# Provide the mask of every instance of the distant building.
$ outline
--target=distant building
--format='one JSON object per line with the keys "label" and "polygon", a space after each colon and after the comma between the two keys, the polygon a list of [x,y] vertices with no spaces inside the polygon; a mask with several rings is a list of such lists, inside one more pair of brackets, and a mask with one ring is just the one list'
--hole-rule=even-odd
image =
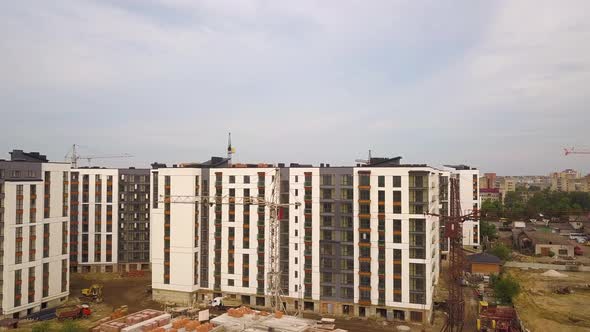
{"label": "distant building", "polygon": [[487,275],[500,273],[500,268],[502,263],[501,259],[496,256],[486,253],[478,253],[466,257],[468,264],[468,269],[470,273],[475,274],[482,274]]}
{"label": "distant building", "polygon": [[493,202],[502,200],[502,197],[499,188],[495,188],[481,189],[480,187],[480,191],[479,191],[482,204],[487,201]]}
{"label": "distant building", "polygon": [[577,191],[576,184],[581,176],[579,172],[572,169],[567,169],[563,171],[551,173],[551,190],[553,191],[572,192]]}
{"label": "distant building", "polygon": [[484,176],[480,177],[480,184],[479,182],[480,189],[494,189],[498,187],[497,184],[497,178],[496,173],[485,173]]}
{"label": "distant building", "polygon": [[510,178],[503,178],[500,183],[500,192],[502,199],[503,200],[504,200],[507,194],[507,193],[516,191],[516,181]]}
{"label": "distant building", "polygon": [[574,257],[574,245],[569,242],[567,238],[551,232],[538,230],[534,231],[524,230],[516,235],[515,243],[522,252],[530,254],[546,256],[551,256],[551,251],[556,255],[561,256]]}

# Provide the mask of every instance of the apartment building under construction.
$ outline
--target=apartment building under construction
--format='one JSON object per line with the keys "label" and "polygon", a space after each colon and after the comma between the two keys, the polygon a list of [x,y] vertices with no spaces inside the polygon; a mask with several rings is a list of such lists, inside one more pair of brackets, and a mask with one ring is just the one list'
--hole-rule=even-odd
{"label": "apartment building under construction", "polygon": [[153,296],[155,300],[188,304],[221,295],[236,297],[246,304],[256,306],[269,306],[268,272],[269,268],[269,207],[259,202],[272,200],[274,188],[279,188],[280,203],[284,204],[279,214],[281,284],[287,311],[300,310],[356,316],[380,316],[422,322],[432,318],[433,292],[439,278],[439,239],[440,179],[443,171],[424,165],[404,165],[399,158],[374,158],[366,165],[342,167],[283,164],[230,165],[227,158],[214,158],[202,164],[185,164],[171,167],[155,164],[151,172],[151,247]]}
{"label": "apartment building under construction", "polygon": [[69,188],[69,173],[70,165],[66,163],[49,163],[45,156],[38,153],[26,153],[20,150],[14,150],[11,154],[11,160],[0,160],[0,318],[19,318],[46,308],[57,306],[64,302],[69,294],[68,248]]}
{"label": "apartment building under construction", "polygon": [[109,272],[135,270],[149,270],[149,169],[138,169],[132,168],[124,169],[102,168],[72,168],[70,186],[71,193],[70,200],[71,207],[70,224],[70,260],[73,272]]}

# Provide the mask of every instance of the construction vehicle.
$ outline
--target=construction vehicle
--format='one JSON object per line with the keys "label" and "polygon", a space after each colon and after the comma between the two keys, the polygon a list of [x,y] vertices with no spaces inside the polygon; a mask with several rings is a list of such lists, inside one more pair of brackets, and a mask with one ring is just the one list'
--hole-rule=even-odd
{"label": "construction vehicle", "polygon": [[90,288],[85,288],[81,290],[81,292],[82,296],[86,299],[91,300],[97,303],[101,303],[103,300],[103,286],[98,284],[94,284],[89,287]]}
{"label": "construction vehicle", "polygon": [[212,300],[211,305],[211,307],[214,307],[222,309],[227,308],[234,308],[238,307],[242,305],[242,303],[239,299],[235,298],[227,297],[216,297]]}
{"label": "construction vehicle", "polygon": [[[59,312],[57,314],[57,318],[61,321],[67,319],[71,319],[88,318],[91,314],[91,310],[89,306],[85,304],[81,305],[78,305],[74,306],[72,310],[68,310]],[[64,307],[67,308],[69,307]]]}

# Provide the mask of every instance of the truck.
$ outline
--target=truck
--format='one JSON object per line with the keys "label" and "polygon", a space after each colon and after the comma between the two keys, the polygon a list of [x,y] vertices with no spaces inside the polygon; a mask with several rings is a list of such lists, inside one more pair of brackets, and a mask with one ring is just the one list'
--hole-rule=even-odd
{"label": "truck", "polygon": [[236,298],[226,297],[215,297],[211,302],[211,307],[216,307],[221,309],[228,308],[233,308],[241,306],[242,304],[240,300]]}
{"label": "truck", "polygon": [[61,311],[57,313],[57,318],[61,321],[67,319],[71,319],[88,318],[91,314],[91,310],[89,306],[85,304],[81,305],[77,305],[72,307],[74,308],[70,310]]}

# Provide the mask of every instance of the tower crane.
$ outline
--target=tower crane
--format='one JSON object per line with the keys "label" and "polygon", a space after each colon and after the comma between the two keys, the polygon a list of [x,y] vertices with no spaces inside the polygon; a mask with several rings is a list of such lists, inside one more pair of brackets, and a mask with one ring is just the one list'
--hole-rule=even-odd
{"label": "tower crane", "polygon": [[291,206],[301,206],[301,202],[287,203],[280,203],[280,169],[276,168],[273,182],[272,183],[271,197],[269,202],[262,197],[253,196],[249,197],[209,196],[177,195],[160,195],[159,202],[164,203],[208,204],[211,206],[218,204],[228,205],[226,204],[247,205],[251,204],[269,207],[270,212],[269,217],[269,231],[270,235],[269,242],[269,272],[267,273],[268,285],[267,289],[271,296],[271,307],[275,310],[286,312],[283,302],[283,294],[281,285],[280,252],[280,221],[282,214],[282,209]]}
{"label": "tower crane", "polygon": [[449,293],[447,301],[447,313],[445,323],[441,329],[444,332],[459,332],[463,331],[465,308],[465,304],[462,285],[464,262],[463,241],[462,225],[465,220],[476,220],[479,218],[477,210],[467,215],[461,215],[460,197],[459,190],[459,178],[452,176],[449,180],[450,187],[449,191],[449,215],[445,216],[434,214],[427,214],[430,215],[439,216],[441,221],[445,226],[444,237],[449,239],[450,244],[449,251],[449,260],[448,287]]}
{"label": "tower crane", "polygon": [[133,156],[127,153],[120,155],[94,155],[82,156],[78,154],[77,150],[78,144],[73,144],[71,149],[64,157],[66,161],[70,161],[72,168],[78,168],[78,160],[83,159],[87,159],[89,166],[92,159],[97,159],[120,158],[128,158]]}
{"label": "tower crane", "polygon": [[565,157],[571,154],[581,154],[590,155],[590,150],[575,150],[573,146],[572,148],[564,148]]}

